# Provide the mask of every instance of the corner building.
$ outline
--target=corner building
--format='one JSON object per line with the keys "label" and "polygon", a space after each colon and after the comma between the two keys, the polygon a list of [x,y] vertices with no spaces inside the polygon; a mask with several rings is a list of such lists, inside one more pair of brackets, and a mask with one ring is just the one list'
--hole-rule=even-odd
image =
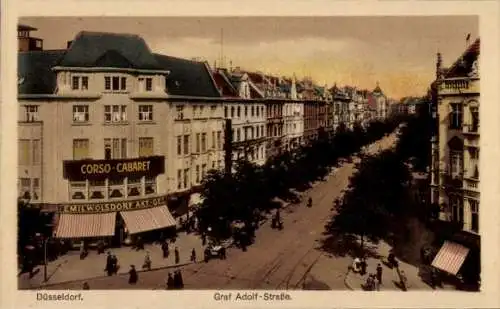
{"label": "corner building", "polygon": [[[105,237],[114,242],[121,242],[128,236],[167,229],[176,225],[173,213],[181,211],[183,203],[195,187],[196,166],[200,166],[200,174],[222,164],[222,108],[218,93],[206,64],[152,53],[144,40],[136,35],[88,32],[81,32],[62,50],[34,50],[20,51],[18,56],[19,146],[18,186],[19,197],[39,207],[45,212],[54,213],[54,237],[75,239]],[[200,149],[194,146],[199,134]]]}

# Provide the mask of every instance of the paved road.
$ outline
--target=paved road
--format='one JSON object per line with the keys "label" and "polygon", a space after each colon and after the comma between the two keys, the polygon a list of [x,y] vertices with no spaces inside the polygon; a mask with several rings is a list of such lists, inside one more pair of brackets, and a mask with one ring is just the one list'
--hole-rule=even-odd
{"label": "paved road", "polygon": [[[270,224],[266,222],[256,233],[256,242],[245,252],[238,249],[228,250],[228,260],[213,260],[208,263],[199,263],[183,267],[183,276],[186,289],[329,289],[346,289],[344,281],[346,269],[352,260],[347,257],[342,258],[330,256],[318,249],[324,228],[332,213],[333,200],[340,196],[348,184],[349,178],[354,172],[354,163],[345,163],[334,171],[325,181],[316,183],[307,193],[313,200],[313,208],[308,208],[303,204],[289,206],[282,214],[285,228],[280,231],[271,229]],[[89,281],[90,289],[163,289],[168,270],[159,270],[139,274],[139,283],[135,286],[128,286],[126,276],[96,279]],[[366,148],[366,152],[373,153],[392,146],[396,136],[391,135]],[[50,286],[49,289],[81,289],[81,282]]]}

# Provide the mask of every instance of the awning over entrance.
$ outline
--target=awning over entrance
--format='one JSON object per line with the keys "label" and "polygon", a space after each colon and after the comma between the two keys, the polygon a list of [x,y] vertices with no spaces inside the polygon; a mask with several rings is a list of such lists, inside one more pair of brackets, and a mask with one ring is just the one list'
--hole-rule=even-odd
{"label": "awning over entrance", "polygon": [[132,234],[164,228],[175,226],[176,222],[169,210],[167,206],[159,206],[161,207],[156,207],[139,210],[130,211],[126,211],[120,212],[120,214],[124,220],[129,233]]}
{"label": "awning over entrance", "polygon": [[445,241],[443,245],[440,250],[435,257],[432,263],[432,266],[449,273],[453,275],[457,274],[464,262],[469,252],[469,249],[459,244],[449,241]]}
{"label": "awning over entrance", "polygon": [[59,238],[72,238],[95,237],[111,236],[114,235],[116,220],[116,212],[109,212],[111,213],[89,214],[60,214],[60,215],[56,231],[54,237]]}

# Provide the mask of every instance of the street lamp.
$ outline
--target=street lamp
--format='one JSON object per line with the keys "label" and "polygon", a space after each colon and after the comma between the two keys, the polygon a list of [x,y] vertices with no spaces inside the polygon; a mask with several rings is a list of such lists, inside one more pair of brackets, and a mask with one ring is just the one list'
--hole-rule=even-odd
{"label": "street lamp", "polygon": [[47,258],[47,245],[50,238],[51,237],[44,237],[44,282],[46,282],[48,281],[47,270],[47,263],[48,265]]}

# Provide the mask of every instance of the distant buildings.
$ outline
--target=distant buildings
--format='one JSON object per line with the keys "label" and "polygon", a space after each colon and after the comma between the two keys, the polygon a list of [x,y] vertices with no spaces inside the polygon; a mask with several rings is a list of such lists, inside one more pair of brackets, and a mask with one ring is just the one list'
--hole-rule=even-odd
{"label": "distant buildings", "polygon": [[366,123],[376,116],[385,117],[381,91],[375,95],[376,105],[370,106],[368,92],[347,87],[331,89],[317,85],[309,78],[300,80],[233,68],[214,68],[203,62],[152,53],[144,39],[137,35],[80,31],[62,50],[43,50],[43,40],[29,36],[35,28],[19,25],[18,33],[19,166],[19,197],[55,215],[55,236],[64,238],[107,237],[120,241],[133,234],[175,226],[174,216],[187,212],[189,197],[198,193],[203,179],[211,169],[222,169],[234,160],[244,157],[260,166],[271,157],[313,141],[322,130],[332,133],[342,124],[351,128],[356,122]]}
{"label": "distant buildings", "polygon": [[[434,261],[435,266],[456,275],[466,256],[474,256],[466,259],[474,265],[461,268],[464,276],[473,277],[477,280],[480,271],[477,267],[479,263],[479,213],[480,207],[479,172],[480,147],[479,143],[480,133],[479,129],[480,79],[479,70],[480,42],[478,38],[473,44],[468,45],[464,53],[448,68],[443,68],[441,54],[437,55],[436,79],[432,86],[433,107],[432,111],[435,121],[435,131],[432,140],[431,193],[431,199],[434,204],[440,206],[439,219],[456,227],[460,232],[454,235],[451,240],[459,243],[452,252],[444,246],[441,250],[448,252],[449,260],[443,259]],[[454,264],[453,260],[462,262],[451,270],[449,265]]]}

